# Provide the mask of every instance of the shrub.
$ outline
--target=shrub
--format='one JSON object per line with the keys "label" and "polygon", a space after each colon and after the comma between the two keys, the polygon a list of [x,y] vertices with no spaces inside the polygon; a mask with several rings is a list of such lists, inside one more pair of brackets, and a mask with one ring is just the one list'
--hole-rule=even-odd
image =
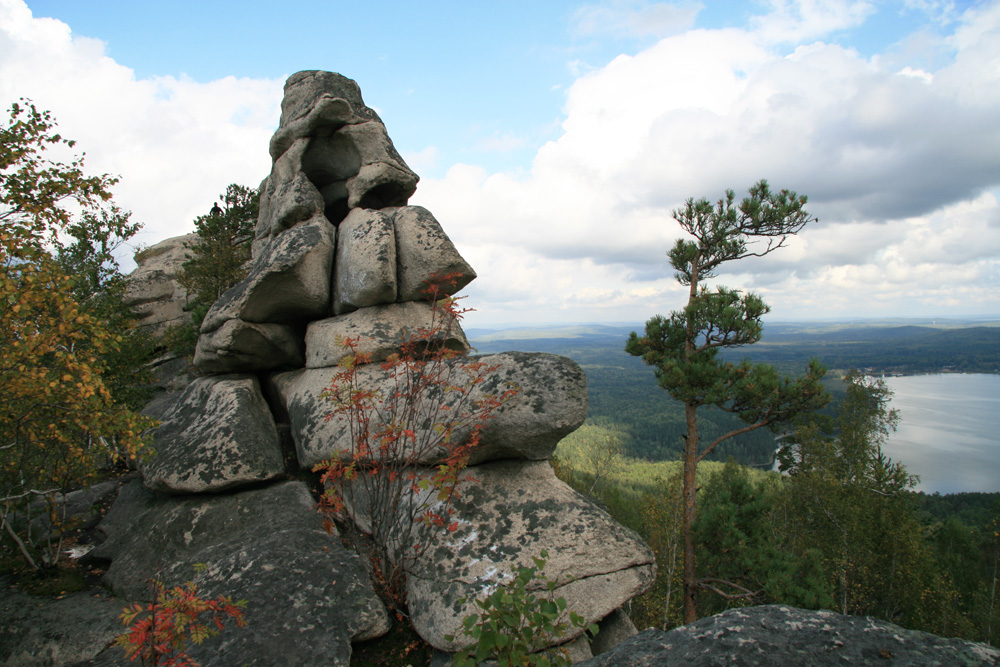
{"label": "shrub", "polygon": [[[359,349],[359,338],[341,341],[348,353],[324,395],[333,405],[331,418],[344,419],[353,446],[314,467],[325,488],[319,506],[332,518],[348,518],[369,532],[375,546],[372,558],[376,587],[390,606],[402,606],[405,572],[435,531],[454,531],[458,524],[451,520],[452,504],[472,449],[478,444],[481,428],[516,391],[512,386],[497,396],[478,389],[496,368],[448,346],[464,312],[452,297],[439,298],[456,277],[449,275],[433,281],[426,292],[433,309],[430,326],[416,330],[401,346],[401,351],[380,364],[391,389],[382,391],[362,384],[357,371],[373,360]],[[437,468],[422,467],[427,460],[438,460]]]}
{"label": "shrub", "polygon": [[[542,573],[549,554],[544,550],[534,559],[534,567],[520,567],[512,580],[475,602],[481,612],[464,617],[463,634],[474,642],[466,651],[457,654],[453,662],[456,667],[474,667],[485,660],[495,657],[499,667],[534,665],[541,667],[569,665],[570,661],[563,649],[554,649],[544,652],[532,652],[563,636],[569,627],[585,628],[585,618],[572,611],[567,612],[565,598],[553,598],[554,583]],[[549,596],[538,596],[528,590],[539,580],[548,592]],[[586,630],[592,635],[597,635],[597,624],[590,624]],[[455,636],[447,636],[448,641],[454,641]]]}
{"label": "shrub", "polygon": [[137,603],[125,608],[120,616],[122,623],[130,628],[116,638],[115,644],[123,649],[131,662],[139,658],[144,666],[169,667],[200,667],[199,663],[189,656],[185,650],[189,643],[200,645],[208,638],[218,635],[225,627],[224,622],[227,617],[233,619],[239,628],[245,626],[242,608],[247,604],[242,600],[234,603],[229,596],[220,596],[214,600],[206,600],[199,596],[197,586],[192,582],[169,589],[156,577],[149,581],[154,600],[144,606]]}

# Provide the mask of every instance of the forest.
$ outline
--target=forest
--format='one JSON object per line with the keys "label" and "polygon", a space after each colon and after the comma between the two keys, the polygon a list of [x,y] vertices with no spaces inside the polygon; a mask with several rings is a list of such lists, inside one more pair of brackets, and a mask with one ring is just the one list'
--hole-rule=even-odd
{"label": "forest", "polygon": [[[699,514],[695,527],[700,576],[734,580],[756,595],[731,600],[711,593],[700,596],[701,616],[748,604],[780,603],[879,617],[909,628],[996,644],[1000,638],[1000,611],[996,603],[996,585],[1000,552],[1000,493],[929,494],[906,492],[886,496],[808,484],[775,472],[741,466],[731,459],[727,463],[705,462],[698,466]],[[560,442],[554,463],[559,477],[603,506],[615,519],[637,531],[655,551],[658,569],[655,587],[632,602],[631,616],[638,627],[675,627],[681,624],[680,519],[680,461],[647,461],[621,456],[617,433],[590,422]]]}

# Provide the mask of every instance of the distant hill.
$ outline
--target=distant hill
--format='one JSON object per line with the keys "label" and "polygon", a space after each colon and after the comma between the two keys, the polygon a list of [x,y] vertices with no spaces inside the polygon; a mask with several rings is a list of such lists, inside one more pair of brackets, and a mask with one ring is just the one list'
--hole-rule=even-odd
{"label": "distant hill", "polygon": [[[766,324],[761,343],[726,352],[735,359],[747,358],[775,365],[783,374],[801,374],[810,358],[816,357],[832,371],[826,386],[836,395],[843,392],[839,379],[841,372],[855,368],[878,374],[911,374],[945,372],[1000,373],[1000,321],[935,320],[875,320],[852,322],[783,322]],[[643,324],[584,325],[502,329],[469,328],[466,332],[473,346],[482,354],[511,350],[554,353],[572,358],[584,368],[588,378],[589,422],[620,434],[630,456],[651,460],[666,460],[675,457],[684,428],[682,408],[659,388],[651,368],[623,351],[629,332],[643,330]],[[743,464],[765,465],[770,462],[774,447],[773,435],[766,431],[756,431],[722,446],[713,457],[722,461],[730,454]],[[735,417],[719,411],[707,411],[703,434],[722,433],[738,423]]]}

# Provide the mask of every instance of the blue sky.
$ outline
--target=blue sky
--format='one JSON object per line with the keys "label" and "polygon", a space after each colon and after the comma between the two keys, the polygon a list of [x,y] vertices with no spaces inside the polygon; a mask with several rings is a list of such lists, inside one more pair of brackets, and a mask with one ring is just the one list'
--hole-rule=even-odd
{"label": "blue sky", "polygon": [[744,262],[718,278],[726,285],[760,292],[773,307],[772,319],[1000,315],[1000,2],[867,1],[667,2],[637,0],[517,2],[145,2],[0,0],[0,104],[25,96],[53,112],[64,134],[78,140],[92,170],[122,175],[116,198],[145,224],[143,244],[185,233],[230,181],[257,185],[270,168],[266,142],[276,127],[283,80],[300,69],[335,70],[358,81],[367,103],[379,111],[397,148],[423,179],[411,203],[428,206],[481,276],[467,289],[470,327],[504,323],[637,322],[681,306],[685,292],[674,282],[664,254],[680,233],[669,212],[689,196],[717,198],[729,186],[740,192],[761,177],[810,196],[810,210],[820,218],[787,248],[764,259]]}

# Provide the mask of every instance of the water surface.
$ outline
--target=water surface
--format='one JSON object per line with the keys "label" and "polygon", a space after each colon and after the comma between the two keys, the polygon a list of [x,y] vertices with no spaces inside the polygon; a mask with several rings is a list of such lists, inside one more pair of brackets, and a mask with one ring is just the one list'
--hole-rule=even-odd
{"label": "water surface", "polygon": [[886,378],[887,385],[895,392],[892,404],[900,413],[900,425],[884,448],[884,452],[894,460],[903,463],[911,474],[919,475],[921,479],[916,489],[927,493],[1000,492],[1000,374],[937,374]]}

